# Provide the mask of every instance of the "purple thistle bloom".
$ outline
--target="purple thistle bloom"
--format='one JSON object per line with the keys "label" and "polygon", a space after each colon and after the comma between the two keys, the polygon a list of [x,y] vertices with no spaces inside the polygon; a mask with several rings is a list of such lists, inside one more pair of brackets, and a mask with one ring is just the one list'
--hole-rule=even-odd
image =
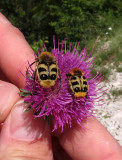
{"label": "purple thistle bloom", "polygon": [[[30,104],[30,108],[35,110],[36,115],[35,113],[34,118],[41,117],[49,117],[50,115],[54,117],[54,127],[52,131],[56,130],[59,127],[61,127],[63,132],[63,128],[65,124],[69,124],[71,128],[72,124],[72,120],[76,120],[78,124],[82,127],[82,125],[81,121],[87,118],[88,117],[93,116],[94,108],[94,104],[95,100],[101,101],[99,100],[97,96],[100,89],[101,88],[97,89],[96,87],[102,79],[103,77],[98,73],[93,79],[91,74],[92,73],[90,73],[93,68],[93,60],[90,56],[86,51],[86,49],[82,50],[79,54],[78,48],[79,44],[78,42],[78,45],[74,47],[73,51],[71,51],[71,45],[70,43],[69,48],[67,51],[66,45],[66,41],[63,41],[61,46],[60,47],[60,42],[58,42],[58,48],[55,48],[55,39],[54,42],[54,49],[53,47],[52,53],[56,58],[60,72],[61,76],[61,83],[60,81],[60,77],[57,78],[55,85],[49,88],[46,88],[42,86],[41,87],[38,79],[34,80],[34,70],[30,67],[29,66],[28,74],[26,74],[26,86],[25,86],[23,91],[28,93],[24,97],[24,101]],[[78,68],[84,71],[84,76],[86,77],[88,85],[88,93],[86,97],[76,98],[78,97],[73,96],[72,92],[69,85],[68,80],[67,74],[70,73],[71,68]],[[46,46],[45,49],[46,51]],[[39,50],[38,53],[39,55]]]}

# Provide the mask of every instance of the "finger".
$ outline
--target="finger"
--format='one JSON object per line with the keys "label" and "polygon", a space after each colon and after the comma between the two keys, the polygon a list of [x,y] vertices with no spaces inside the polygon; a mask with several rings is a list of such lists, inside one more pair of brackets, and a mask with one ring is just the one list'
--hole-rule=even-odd
{"label": "finger", "polygon": [[18,92],[19,94],[19,89],[17,87],[10,83],[5,82],[0,80],[0,123],[4,122],[6,118],[11,110],[13,106],[17,101],[20,97],[19,98]]}
{"label": "finger", "polygon": [[33,62],[35,58],[34,57],[33,51],[25,39],[22,33],[16,28],[1,14],[0,15],[0,68],[7,78],[11,80],[10,81],[19,87],[23,87],[25,82],[25,79],[20,72],[21,71],[24,75],[26,70],[25,66],[28,66],[28,60],[31,64]]}
{"label": "finger", "polygon": [[71,157],[75,160],[104,160],[116,160],[114,159],[121,160],[122,158],[122,151],[120,146],[116,141],[102,125],[94,118],[89,118],[83,123],[85,130],[81,129],[81,127],[77,124],[75,124],[72,128],[67,130],[63,133],[60,135],[59,139],[60,143],[62,146]]}
{"label": "finger", "polygon": [[51,146],[51,142],[49,126],[44,120],[43,118],[41,119],[34,119],[33,116],[33,111],[30,111],[26,113],[24,111],[27,106],[28,105],[23,102],[23,100],[19,100],[15,105],[5,122],[2,129],[0,139],[0,159],[5,160],[13,160],[17,159],[30,160],[37,160],[35,159],[42,160],[52,160],[53,158],[52,150]]}

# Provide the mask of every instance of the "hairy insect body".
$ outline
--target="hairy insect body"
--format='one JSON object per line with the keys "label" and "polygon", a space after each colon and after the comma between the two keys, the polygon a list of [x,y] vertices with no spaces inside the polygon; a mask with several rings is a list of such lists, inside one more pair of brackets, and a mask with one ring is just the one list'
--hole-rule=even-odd
{"label": "hairy insect body", "polygon": [[42,52],[37,59],[36,73],[36,77],[37,76],[41,86],[43,86],[47,88],[48,88],[55,85],[55,83],[59,74],[59,72],[56,60],[54,55],[48,52]]}
{"label": "hairy insect body", "polygon": [[69,76],[69,85],[71,90],[74,95],[74,96],[79,97],[85,97],[87,95],[88,91],[88,84],[86,79],[84,75],[84,73],[81,69],[75,68],[74,68],[69,72],[71,73],[66,75]]}

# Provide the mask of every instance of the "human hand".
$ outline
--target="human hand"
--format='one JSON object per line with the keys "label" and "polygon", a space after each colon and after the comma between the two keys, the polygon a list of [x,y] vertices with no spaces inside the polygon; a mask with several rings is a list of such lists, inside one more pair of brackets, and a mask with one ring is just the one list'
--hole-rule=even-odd
{"label": "human hand", "polygon": [[[24,87],[24,83],[25,79],[19,72],[25,73],[26,68],[28,59],[31,64],[35,58],[32,50],[26,41],[22,33],[16,28],[0,13],[0,80],[0,143],[0,160],[39,160],[52,160],[54,155],[54,160],[71,160],[69,159],[78,160],[122,160],[122,151],[120,145],[116,141],[98,121],[94,118],[88,118],[86,121],[82,122],[86,129],[82,131],[81,127],[74,123],[73,128],[66,128],[62,134],[59,129],[52,134],[49,127],[51,127],[42,119],[32,119],[33,111],[29,111],[28,113],[24,114],[25,105],[18,95],[20,88]],[[61,149],[60,144],[62,147]]]}

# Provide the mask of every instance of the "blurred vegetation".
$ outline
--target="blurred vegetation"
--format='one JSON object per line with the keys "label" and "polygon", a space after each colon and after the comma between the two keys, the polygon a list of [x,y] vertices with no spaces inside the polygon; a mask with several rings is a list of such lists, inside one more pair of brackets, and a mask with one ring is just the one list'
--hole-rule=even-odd
{"label": "blurred vegetation", "polygon": [[[107,36],[106,34],[100,38],[96,44],[95,48],[92,53],[95,57],[95,58],[94,62],[96,67],[93,71],[92,73],[95,75],[98,70],[97,65],[100,68],[101,72],[104,76],[104,79],[107,80],[109,76],[110,73],[111,75],[111,69],[116,69],[117,72],[122,72],[122,29],[121,24],[122,24],[119,20],[118,23],[119,23],[119,27],[117,27],[113,32],[113,29],[111,30],[108,29]],[[94,42],[94,40],[92,40],[92,41],[88,43],[88,48],[90,49]]]}
{"label": "blurred vegetation", "polygon": [[[17,27],[22,31],[25,36],[27,40],[31,45],[36,52],[36,47],[38,42],[42,46],[44,42],[50,51],[53,44],[52,38],[55,34],[56,40],[59,39],[64,40],[62,39],[66,38],[68,43],[70,42],[73,44],[79,41],[80,43],[80,48],[87,47],[87,50],[96,56],[95,62],[96,66],[100,66],[102,69],[104,74],[109,74],[109,71],[101,66],[106,64],[108,61],[113,62],[114,58],[114,64],[117,68],[117,70],[121,72],[122,68],[119,65],[122,59],[121,53],[122,49],[122,30],[121,26],[122,10],[122,4],[121,0],[77,0],[69,0],[71,1],[65,0],[46,0],[42,1],[38,0],[27,0],[29,1],[21,0],[0,0],[0,11]],[[110,41],[109,49],[103,49],[106,42]],[[101,38],[95,43],[98,36]],[[109,30],[110,26],[113,30]]]}
{"label": "blurred vegetation", "polygon": [[[83,48],[87,44],[89,40],[93,39],[93,37],[97,37],[97,35],[104,35],[104,34],[110,26],[113,28],[118,26],[116,19],[121,16],[121,9],[122,4],[121,0],[115,0],[117,1],[111,0],[69,0],[71,1],[65,0],[47,0],[43,1],[37,0],[27,0],[29,1],[21,0],[0,0],[0,11],[16,26],[23,32],[26,38],[29,43],[33,43],[34,41],[47,40],[50,42],[52,42],[53,35],[56,35],[56,37],[62,39],[66,38],[69,41],[73,42],[80,41]],[[49,42],[50,47],[53,45]]]}
{"label": "blurred vegetation", "polygon": [[122,89],[118,89],[120,90],[112,90],[112,95],[116,98],[121,95],[122,95]]}

